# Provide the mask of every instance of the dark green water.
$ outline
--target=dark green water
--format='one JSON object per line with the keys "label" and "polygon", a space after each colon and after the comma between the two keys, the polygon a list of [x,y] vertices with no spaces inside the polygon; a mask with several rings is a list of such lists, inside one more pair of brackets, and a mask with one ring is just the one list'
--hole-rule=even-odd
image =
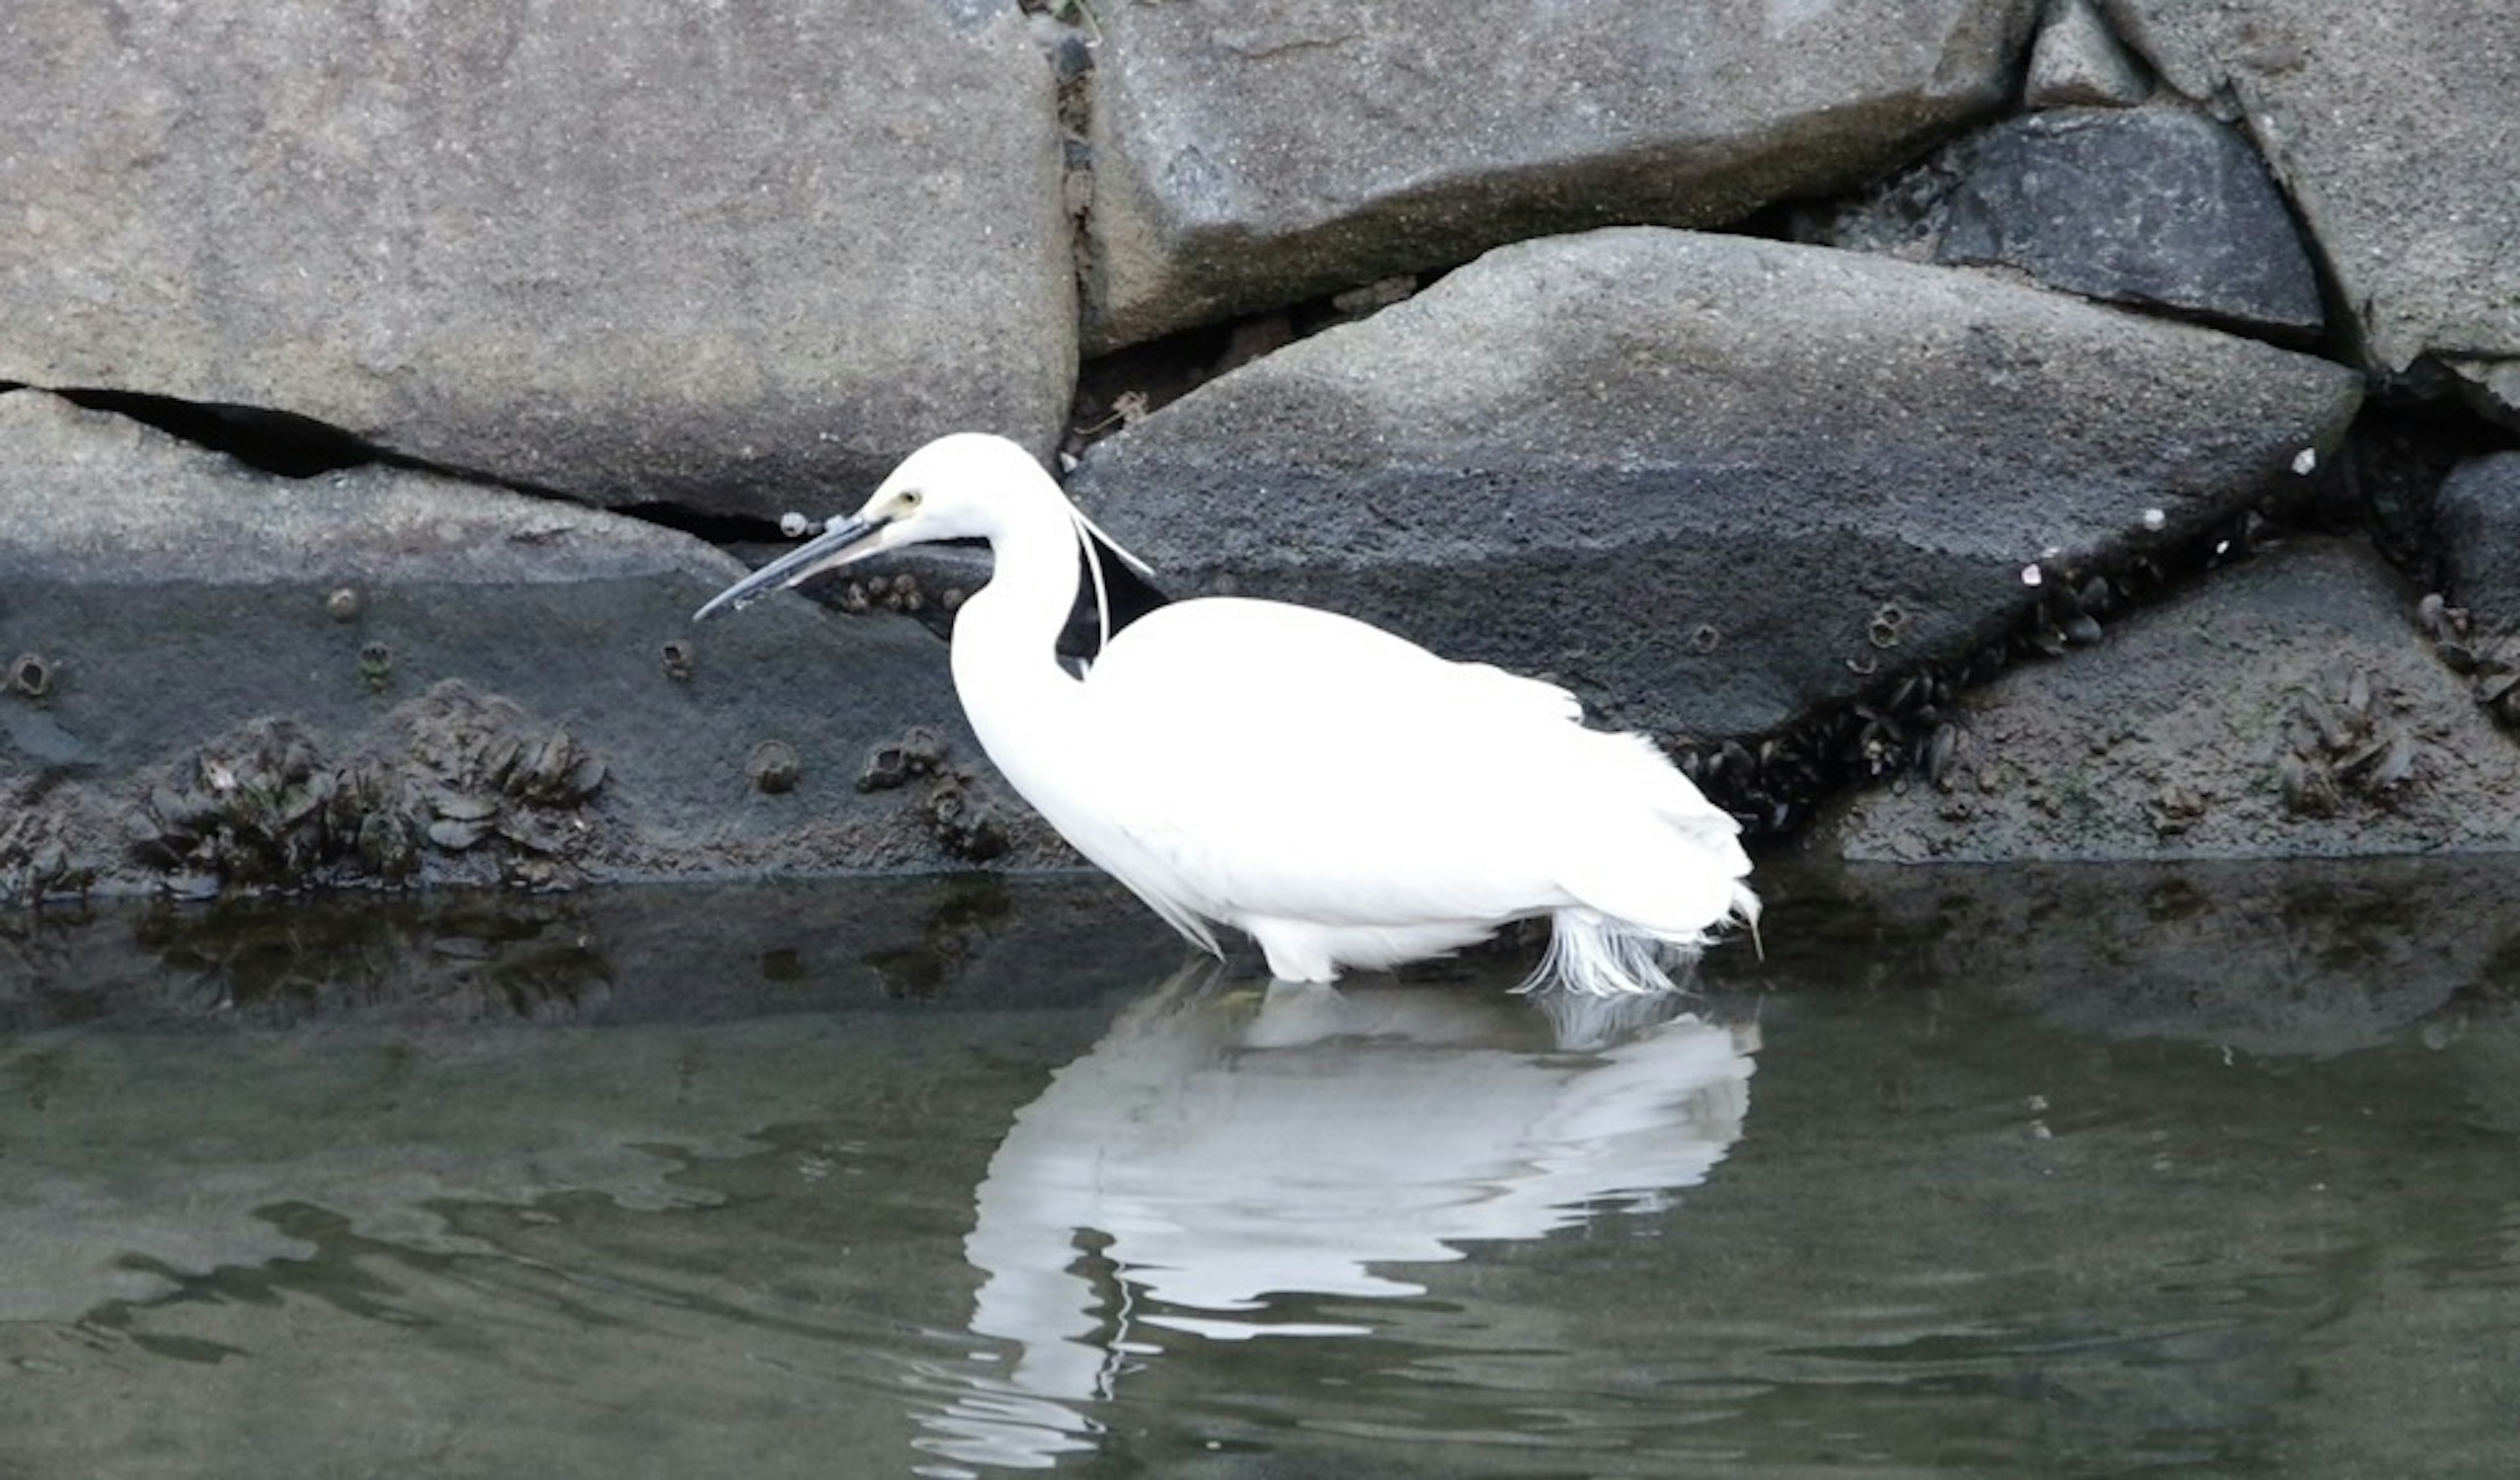
{"label": "dark green water", "polygon": [[1418,981],[1296,994],[1200,970],[1116,891],[1077,881],[678,891],[0,916],[0,1476],[991,1476],[1025,1467],[1085,1476],[2509,1475],[2520,1466],[2520,867],[2473,862],[2269,868],[1765,874],[1768,960],[1729,946],[1710,959],[1689,1017],[1658,1024],[1562,1024],[1507,992],[1528,962],[1503,955]]}

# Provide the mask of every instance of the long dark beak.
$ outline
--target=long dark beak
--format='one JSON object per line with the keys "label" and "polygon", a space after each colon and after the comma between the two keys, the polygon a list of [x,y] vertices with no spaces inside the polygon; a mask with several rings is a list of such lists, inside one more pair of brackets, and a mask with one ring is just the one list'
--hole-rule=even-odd
{"label": "long dark beak", "polygon": [[873,552],[869,546],[885,521],[853,516],[832,520],[822,534],[756,570],[713,597],[695,613],[693,620],[702,620],[722,608],[740,608],[772,591],[793,587],[821,572],[846,564]]}

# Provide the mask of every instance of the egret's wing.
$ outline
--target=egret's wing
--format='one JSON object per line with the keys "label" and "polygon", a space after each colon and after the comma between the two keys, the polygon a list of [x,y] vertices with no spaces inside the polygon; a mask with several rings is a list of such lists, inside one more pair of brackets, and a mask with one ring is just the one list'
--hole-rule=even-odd
{"label": "egret's wing", "polygon": [[1099,799],[1106,815],[1178,895],[1207,915],[1278,915],[1328,923],[1493,919],[1570,902],[1554,888],[1551,798],[1599,759],[1587,746],[1618,739],[1580,729],[1580,704],[1562,689],[1483,665],[1453,663],[1379,629],[1329,613],[1265,602],[1214,599],[1169,605],[1121,633],[1086,681],[1108,758]]}
{"label": "egret's wing", "polygon": [[1111,703],[1148,704],[1169,695],[1230,701],[1237,710],[1318,721],[1428,702],[1530,720],[1580,721],[1581,702],[1559,686],[1482,664],[1451,661],[1390,632],[1352,618],[1304,606],[1237,598],[1209,598],[1172,604],[1148,615],[1113,641],[1094,680]]}

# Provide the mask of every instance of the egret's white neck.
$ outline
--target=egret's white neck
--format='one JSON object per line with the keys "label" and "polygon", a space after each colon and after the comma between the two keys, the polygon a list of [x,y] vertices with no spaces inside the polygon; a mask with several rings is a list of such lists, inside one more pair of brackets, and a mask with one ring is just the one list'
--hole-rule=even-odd
{"label": "egret's white neck", "polygon": [[1040,805],[1023,761],[1029,756],[1038,765],[1055,733],[1073,724],[1083,686],[1058,662],[1056,643],[1074,606],[1080,584],[1078,540],[1065,498],[1046,478],[1002,502],[1000,527],[990,533],[993,575],[957,612],[952,643],[952,672],[968,720],[994,762],[1026,796]]}

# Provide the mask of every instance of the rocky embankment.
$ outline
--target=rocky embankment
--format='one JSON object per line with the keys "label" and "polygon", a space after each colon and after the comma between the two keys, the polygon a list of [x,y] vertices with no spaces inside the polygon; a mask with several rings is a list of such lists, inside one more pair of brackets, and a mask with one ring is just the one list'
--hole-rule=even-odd
{"label": "rocky embankment", "polygon": [[776,538],[782,514],[851,508],[893,460],[946,429],[994,429],[1031,446],[1177,596],[1229,589],[1349,609],[1451,652],[1556,676],[1610,721],[1653,733],[1757,830],[1844,857],[1984,860],[2335,854],[2520,846],[2520,39],[2486,6],[2300,0],[1973,0],[1695,8],[945,0],[707,11],[646,2],[584,12],[24,0],[0,24],[18,66],[0,85],[0,901],[123,889],[582,880],[1057,861],[1058,844],[995,782],[960,720],[936,638],[979,569],[936,557],[695,630],[687,614]]}

